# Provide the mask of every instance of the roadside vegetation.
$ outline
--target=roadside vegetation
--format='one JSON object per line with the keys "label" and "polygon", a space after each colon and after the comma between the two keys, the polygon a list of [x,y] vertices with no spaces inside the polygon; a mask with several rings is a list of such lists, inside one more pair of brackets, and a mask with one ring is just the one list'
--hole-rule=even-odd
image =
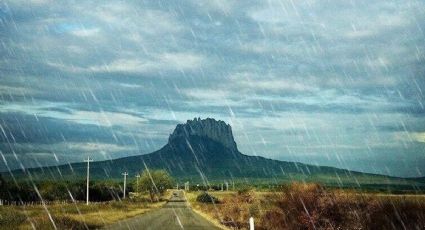
{"label": "roadside vegetation", "polygon": [[[13,205],[9,206],[0,206],[0,229],[54,229],[53,222],[58,229],[94,229],[111,224],[117,221],[142,214],[163,205],[165,201],[153,203],[147,200],[127,200],[123,201],[116,201],[92,203],[88,206],[83,203],[52,204],[45,207],[42,205],[20,206]],[[52,219],[48,218],[50,213]]]}
{"label": "roadside vegetation", "polygon": [[[368,190],[340,189],[330,186],[325,187],[314,183],[288,183],[281,186],[261,185],[254,187],[238,184],[221,184],[208,186],[196,184],[191,184],[190,191],[186,195],[193,208],[215,222],[232,229],[248,229],[248,218],[254,217],[256,229],[266,230],[288,229],[292,230],[337,229],[357,230],[364,229],[425,229],[425,197],[420,189],[409,194],[396,194],[372,187]],[[123,186],[119,181],[90,181],[90,205],[85,205],[85,181],[16,181],[0,179],[0,199],[16,205],[8,205],[0,206],[0,229],[55,229],[92,229],[96,229],[130,217],[142,214],[162,206],[170,195],[169,190],[175,183],[172,177],[164,170],[144,170],[137,179],[128,182],[127,190],[127,199],[123,199]],[[409,193],[408,187],[400,187],[400,193]]]}
{"label": "roadside vegetation", "polygon": [[218,202],[204,202],[198,199],[205,192],[192,192],[187,194],[193,208],[207,215],[212,219],[232,229],[248,229],[248,219],[253,216],[255,220],[255,229],[269,229],[273,230],[282,229],[298,230],[329,229],[350,229],[354,230],[367,229],[425,229],[425,195],[397,195],[373,193],[361,193],[357,191],[329,189],[314,183],[292,183],[278,188],[273,192],[256,191],[252,189],[244,188],[238,191],[224,192],[211,191],[207,194],[216,198]]}
{"label": "roadside vegetation", "polygon": [[146,170],[141,173],[139,181],[136,181],[132,184],[136,191],[145,191],[150,194],[149,195],[152,201],[157,200],[164,195],[164,194],[168,188],[172,188],[174,183],[172,177],[164,170],[152,170],[150,171]]}
{"label": "roadside vegetation", "polygon": [[[79,181],[34,181],[24,180],[15,182],[10,180],[11,181],[4,181],[0,193],[0,199],[18,204],[24,203],[39,202],[43,200],[47,202],[52,201],[63,201],[70,202],[74,200],[77,201],[86,201],[86,181],[81,180]],[[116,181],[90,181],[89,190],[90,200],[99,202],[104,201],[110,201],[119,200],[123,195],[122,184]],[[127,193],[134,191],[133,187],[129,186],[127,188]]]}
{"label": "roadside vegetation", "polygon": [[[151,170],[149,175],[143,172],[139,182],[129,183],[127,188],[128,194],[127,199],[122,199],[123,195],[123,191],[122,184],[116,181],[91,181],[89,186],[90,202],[89,206],[85,204],[86,194],[86,181],[40,181],[36,182],[26,181],[6,181],[0,178],[0,200],[6,205],[0,206],[0,229],[56,229],[96,229],[111,224],[120,220],[128,218],[145,213],[153,209],[161,207],[166,201],[170,194],[167,190],[172,187],[172,179],[169,174],[162,170]],[[151,190],[147,188],[155,188]]]}

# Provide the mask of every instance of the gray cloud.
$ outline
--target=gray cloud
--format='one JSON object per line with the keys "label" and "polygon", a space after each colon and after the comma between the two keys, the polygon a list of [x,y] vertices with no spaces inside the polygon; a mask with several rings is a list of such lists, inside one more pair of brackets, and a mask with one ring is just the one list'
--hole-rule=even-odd
{"label": "gray cloud", "polygon": [[[77,161],[98,146],[100,159],[148,152],[158,148],[166,142],[168,135],[176,124],[195,117],[214,117],[231,123],[239,146],[244,153],[362,170],[412,176],[423,175],[425,168],[412,170],[407,167],[414,159],[425,160],[419,153],[423,150],[422,134],[425,130],[424,107],[425,77],[425,4],[421,1],[326,1],[176,1],[92,1],[78,2],[41,0],[25,1],[0,2],[0,118],[2,129],[0,149],[12,167],[20,167],[14,153],[24,162],[46,162],[50,164]],[[402,158],[405,163],[395,160],[396,156]],[[342,162],[338,156],[349,156]],[[364,168],[372,159],[377,161]]]}

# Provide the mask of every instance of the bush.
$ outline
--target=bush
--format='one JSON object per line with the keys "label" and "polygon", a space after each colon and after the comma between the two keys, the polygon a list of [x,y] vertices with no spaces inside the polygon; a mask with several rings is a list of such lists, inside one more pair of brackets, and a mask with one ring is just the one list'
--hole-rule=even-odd
{"label": "bush", "polygon": [[331,191],[328,191],[321,186],[316,184],[306,184],[294,183],[290,185],[283,187],[281,191],[270,197],[273,203],[273,207],[262,215],[260,221],[265,229],[292,229],[297,230],[330,229],[381,229],[385,230],[402,229],[423,229],[425,221],[425,205],[422,201],[418,202],[413,199],[391,197],[383,198],[376,196],[363,196],[359,194],[349,194],[345,193],[337,194]]}
{"label": "bush", "polygon": [[122,196],[123,198],[123,193],[121,189],[118,184],[109,183],[105,182],[98,182],[91,186],[90,187],[90,192],[89,190],[90,200],[95,201],[102,201],[119,200]]}
{"label": "bush", "polygon": [[304,229],[308,230],[313,229],[333,229],[344,228],[344,224],[347,223],[346,219],[347,215],[344,213],[348,210],[344,208],[344,204],[340,202],[336,202],[336,199],[333,193],[328,193],[322,186],[315,184],[309,184],[293,183],[292,185],[282,187],[282,192],[276,194],[274,198],[275,208],[269,211],[263,216],[262,221],[267,229]]}
{"label": "bush", "polygon": [[16,184],[10,181],[4,181],[2,182],[3,186],[0,190],[0,199],[4,199],[4,200],[20,202],[21,201],[25,202],[26,201],[36,201],[40,200],[32,185],[26,182],[19,182]]}
{"label": "bush", "polygon": [[221,213],[223,223],[228,226],[234,229],[248,229],[248,220],[251,216],[256,218],[260,216],[261,212],[259,203],[254,193],[250,187],[244,187],[243,190],[238,191],[238,193],[229,197],[224,198],[222,202],[223,203]]}
{"label": "bush", "polygon": [[203,192],[203,193],[197,196],[196,200],[197,202],[206,203],[219,203],[219,200],[215,197],[205,192]]}
{"label": "bush", "polygon": [[381,199],[368,200],[363,204],[364,208],[361,217],[363,228],[364,229],[424,229],[425,225],[425,205],[423,201],[416,201],[403,198]]}
{"label": "bush", "polygon": [[155,196],[157,201],[161,197],[159,196],[163,196],[166,190],[173,187],[173,179],[166,170],[144,170],[140,176],[139,183],[139,187],[135,186],[136,190],[141,192],[148,191],[151,198],[151,201],[155,200]]}
{"label": "bush", "polygon": [[237,189],[238,195],[246,194],[250,192],[251,190],[252,192],[252,187],[248,185],[241,185],[240,187],[239,185],[238,191]]}
{"label": "bush", "polygon": [[38,186],[38,187],[41,197],[45,200],[51,201],[58,200],[69,200],[70,198],[66,184],[62,183],[46,182],[42,183]]}

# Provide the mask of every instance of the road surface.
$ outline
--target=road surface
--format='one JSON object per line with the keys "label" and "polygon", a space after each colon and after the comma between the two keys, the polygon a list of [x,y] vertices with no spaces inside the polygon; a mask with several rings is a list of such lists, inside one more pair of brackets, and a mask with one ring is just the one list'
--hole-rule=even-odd
{"label": "road surface", "polygon": [[195,212],[189,207],[184,195],[184,191],[176,191],[176,195],[172,195],[168,203],[159,209],[142,215],[127,219],[107,227],[104,229],[133,230],[179,230],[183,229],[188,230],[194,229],[199,230],[216,230],[220,229],[210,222]]}

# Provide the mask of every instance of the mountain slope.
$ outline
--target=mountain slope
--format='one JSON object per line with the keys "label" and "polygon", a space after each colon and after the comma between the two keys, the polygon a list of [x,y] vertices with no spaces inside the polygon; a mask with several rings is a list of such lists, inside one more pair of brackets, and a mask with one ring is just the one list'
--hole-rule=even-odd
{"label": "mountain slope", "polygon": [[[315,166],[293,162],[287,162],[268,159],[263,157],[249,156],[240,153],[234,140],[230,125],[213,119],[195,119],[179,125],[170,136],[167,144],[159,150],[149,154],[122,158],[106,161],[94,162],[90,164],[91,177],[99,179],[112,178],[121,178],[121,173],[125,171],[132,176],[147,168],[152,169],[165,169],[177,178],[194,181],[217,180],[228,180],[248,178],[283,180],[281,179],[314,180],[319,180],[337,184],[349,182],[354,183],[368,183],[369,179],[373,183],[391,183],[402,180],[400,179],[377,175],[354,172],[347,170],[330,167]],[[25,173],[31,175],[34,179],[53,178],[57,179],[62,177],[69,178],[83,178],[86,174],[86,163],[75,163],[74,164],[49,167],[28,169]],[[23,176],[24,172],[17,170],[12,173],[17,177]]]}

